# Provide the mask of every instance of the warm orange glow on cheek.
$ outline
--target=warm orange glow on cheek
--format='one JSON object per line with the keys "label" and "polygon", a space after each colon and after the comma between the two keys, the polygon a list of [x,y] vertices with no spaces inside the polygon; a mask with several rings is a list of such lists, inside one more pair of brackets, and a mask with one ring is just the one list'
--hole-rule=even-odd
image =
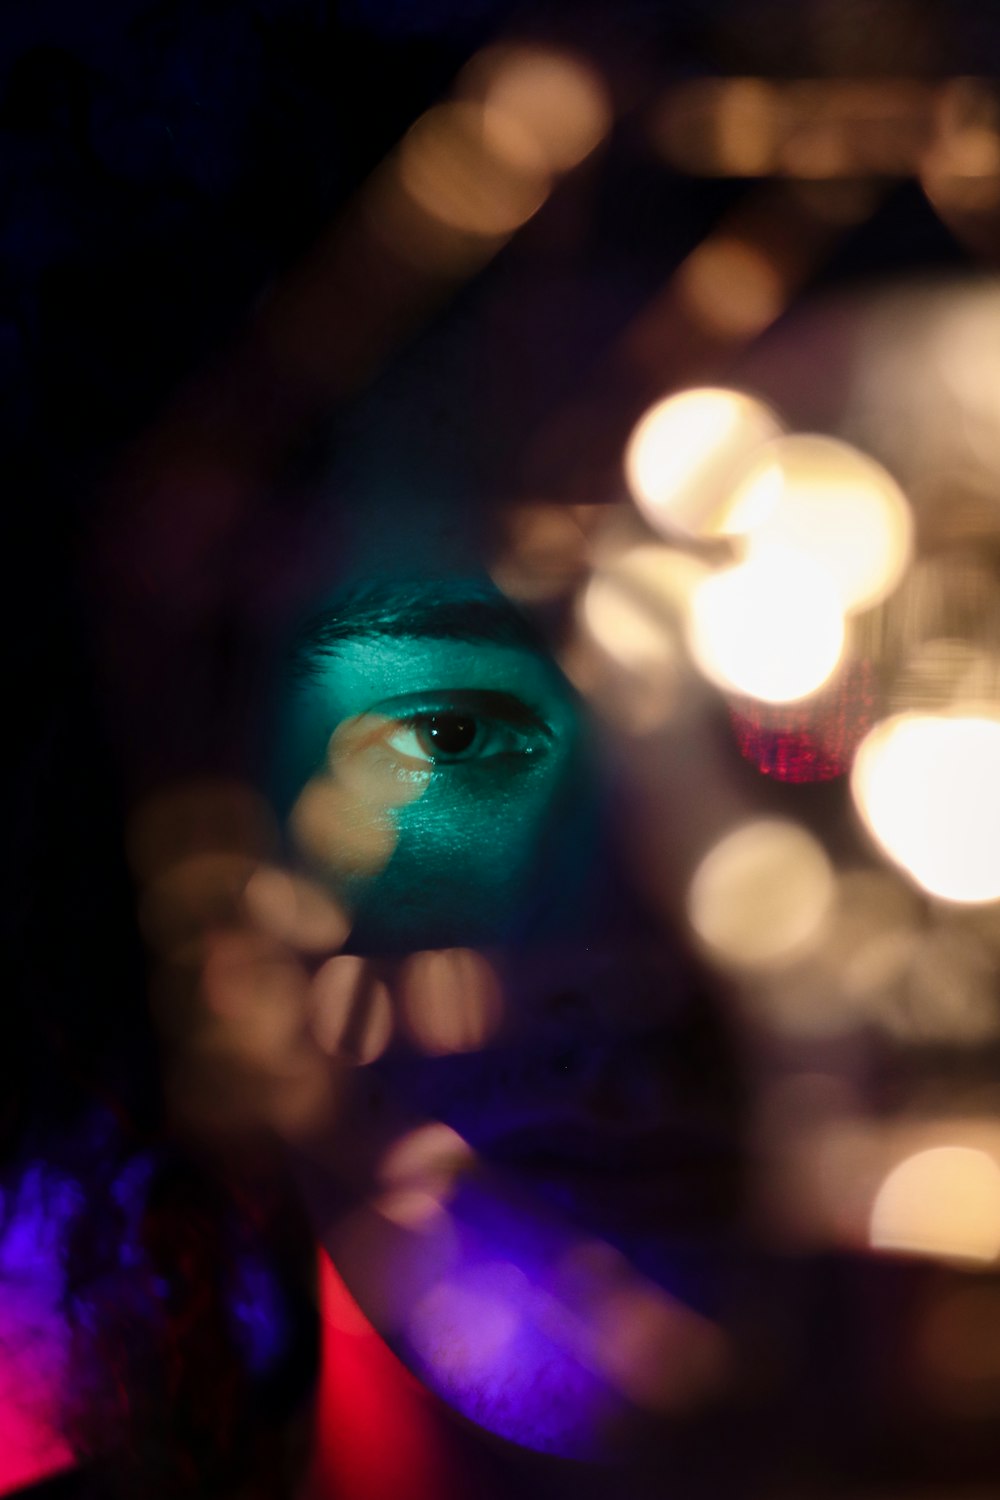
{"label": "warm orange glow on cheek", "polygon": [[395,813],[393,852],[382,868],[352,883],[350,899],[355,913],[355,939],[362,945],[408,951],[505,941],[514,929],[529,923],[547,875],[567,879],[565,852],[578,835],[571,813],[568,822],[559,814],[567,811],[566,767],[549,766],[492,795],[487,788],[452,792],[447,785],[432,786],[420,802]]}

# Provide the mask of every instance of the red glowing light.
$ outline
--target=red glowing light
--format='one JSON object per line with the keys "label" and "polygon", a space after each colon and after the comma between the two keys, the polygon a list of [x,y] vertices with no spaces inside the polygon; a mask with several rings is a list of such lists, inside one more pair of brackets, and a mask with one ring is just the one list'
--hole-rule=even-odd
{"label": "red glowing light", "polygon": [[50,1477],[75,1463],[72,1451],[55,1426],[61,1370],[60,1331],[56,1311],[43,1301],[37,1307],[25,1305],[31,1300],[22,1294],[19,1306],[17,1290],[0,1300],[0,1494],[5,1494]]}
{"label": "red glowing light", "polygon": [[834,779],[848,772],[858,745],[874,724],[877,715],[875,670],[871,662],[864,659],[846,664],[830,687],[804,701],[783,705],[762,704],[746,698],[730,698],[730,716],[740,754],[755,765],[762,774],[784,782],[800,784]]}
{"label": "red glowing light", "polygon": [[334,1496],[350,1495],[353,1500],[440,1500],[441,1496],[473,1494],[496,1500],[483,1486],[483,1476],[469,1473],[454,1433],[448,1435],[440,1405],[402,1365],[363,1316],[326,1254],[321,1252],[319,1272],[322,1354],[316,1413],[316,1447],[305,1500],[328,1500]]}

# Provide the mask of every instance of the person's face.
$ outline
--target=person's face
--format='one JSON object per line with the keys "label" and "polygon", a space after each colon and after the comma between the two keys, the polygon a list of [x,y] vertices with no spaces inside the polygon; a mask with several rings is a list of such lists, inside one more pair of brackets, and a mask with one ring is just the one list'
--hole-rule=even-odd
{"label": "person's face", "polygon": [[[470,577],[387,579],[360,592],[343,591],[300,642],[301,682],[292,709],[296,753],[291,820],[293,837],[319,872],[349,904],[353,919],[352,948],[371,955],[529,940],[565,921],[582,897],[580,861],[571,856],[586,849],[595,801],[585,768],[588,755],[580,709],[571,689],[526,625],[486,580]],[[349,835],[338,843],[323,817],[323,790],[342,803],[343,821],[391,825],[391,846],[350,857]]]}
{"label": "person's face", "polygon": [[[347,909],[352,925],[346,952],[365,960],[370,1005],[375,986],[387,986],[398,1022],[385,1052],[353,1073],[333,1142],[334,1171],[306,1175],[335,1261],[362,1303],[423,1377],[485,1426],[533,1446],[580,1452],[593,1438],[595,1414],[619,1399],[583,1358],[546,1334],[535,1351],[514,1344],[496,1368],[460,1375],[429,1352],[426,1309],[440,1284],[502,1263],[536,1291],[583,1244],[602,1243],[627,1281],[634,1267],[711,1312],[711,1290],[694,1285],[732,1224],[736,1198],[737,1091],[716,1014],[680,944],[650,917],[636,892],[616,834],[625,793],[598,744],[584,703],[560,670],[537,626],[492,584],[473,552],[454,548],[444,568],[433,529],[407,547],[405,568],[389,541],[381,576],[366,545],[363,571],[342,566],[322,604],[299,633],[282,702],[274,780],[294,855]],[[445,1154],[469,1156],[450,1192],[447,1221],[410,1223],[382,1210],[402,1141],[434,1140],[428,1121],[444,1127]],[[528,1417],[509,1397],[516,1374],[536,1365],[547,1370]],[[362,525],[376,535],[385,518],[372,511]]]}

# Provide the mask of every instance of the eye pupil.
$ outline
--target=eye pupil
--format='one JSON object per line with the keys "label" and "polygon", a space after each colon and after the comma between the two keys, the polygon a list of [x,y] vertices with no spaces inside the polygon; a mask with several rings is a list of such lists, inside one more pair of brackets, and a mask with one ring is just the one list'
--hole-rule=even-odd
{"label": "eye pupil", "polygon": [[458,714],[435,714],[427,718],[424,728],[428,749],[447,755],[457,755],[469,749],[475,741],[477,732],[477,721],[475,717]]}

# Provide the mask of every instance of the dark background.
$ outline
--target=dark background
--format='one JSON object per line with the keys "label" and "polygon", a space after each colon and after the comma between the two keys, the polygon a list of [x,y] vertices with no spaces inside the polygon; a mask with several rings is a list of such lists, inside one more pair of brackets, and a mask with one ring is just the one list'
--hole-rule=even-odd
{"label": "dark background", "polygon": [[[5,738],[14,755],[5,785],[6,885],[2,908],[10,944],[7,1041],[0,1065],[0,1109],[15,1154],[39,1122],[69,1124],[96,1075],[140,1097],[132,1031],[142,968],[122,850],[122,773],[109,732],[92,598],[81,584],[81,560],[92,558],[109,479],[187,379],[218,354],[420,112],[445,92],[458,69],[484,43],[506,31],[574,43],[606,65],[624,112],[601,182],[561,259],[548,263],[547,284],[565,283],[531,386],[529,425],[584,384],[623,311],[633,313],[735,200],[741,185],[679,178],[631,144],[630,91],[703,73],[947,75],[1000,69],[1000,8],[850,0],[808,5],[731,3],[517,5],[500,0],[134,0],[6,2],[0,14],[0,423],[7,649]],[[841,244],[820,275],[823,282],[969,260],[912,182],[901,182]],[[503,279],[517,242],[482,275]],[[516,429],[523,413],[499,405],[495,421]]]}
{"label": "dark background", "polygon": [[[0,511],[4,524],[5,743],[11,751],[4,787],[4,1028],[0,1042],[0,1171],[41,1156],[91,1172],[95,1141],[78,1132],[97,1104],[154,1135],[162,1115],[155,1048],[143,1004],[147,976],[124,851],[125,812],[135,768],[123,757],[94,588],[101,558],[130,514],[113,481],[189,381],[219,357],[421,111],[443,95],[461,66],[485,43],[508,32],[574,44],[600,62],[615,92],[621,120],[582,216],[561,192],[479,278],[502,311],[526,308],[522,333],[509,339],[530,354],[530,369],[503,383],[480,442],[501,451],[510,433],[528,434],[587,387],[617,333],[744,191],[745,184],[680,178],[638,147],[634,116],[654,87],[701,74],[933,76],[1000,73],[1000,6],[892,0],[739,0],[515,5],[511,0],[112,0],[0,0]],[[892,185],[874,214],[849,231],[807,288],[974,261],[933,212],[914,181]],[[546,337],[533,349],[530,328],[544,305]],[[177,512],[181,549],[196,507]],[[159,665],[151,653],[148,675],[155,695]]]}

